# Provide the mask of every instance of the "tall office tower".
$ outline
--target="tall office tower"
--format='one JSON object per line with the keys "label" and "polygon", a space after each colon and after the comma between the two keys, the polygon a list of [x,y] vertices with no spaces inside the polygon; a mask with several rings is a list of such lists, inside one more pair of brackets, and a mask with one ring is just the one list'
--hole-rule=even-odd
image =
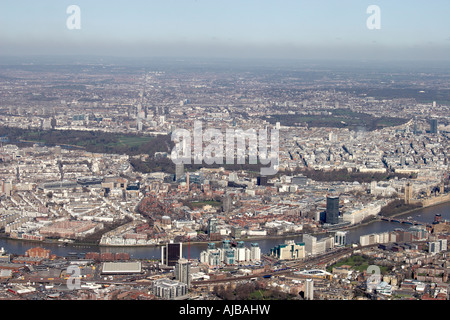
{"label": "tall office tower", "polygon": [[304,234],[303,237],[303,241],[305,244],[305,250],[307,255],[315,255],[317,252],[317,238],[309,234]]}
{"label": "tall office tower", "polygon": [[177,262],[181,257],[182,259],[182,243],[169,243],[165,246],[161,246],[161,260],[162,264],[169,266],[175,266]]}
{"label": "tall office tower", "polygon": [[405,186],[404,198],[405,204],[409,204],[413,196],[413,184],[411,182],[407,182]]}
{"label": "tall office tower", "polygon": [[349,232],[343,231],[337,231],[335,234],[335,244],[338,246],[345,246],[347,241],[347,233]]}
{"label": "tall office tower", "polygon": [[209,235],[210,235],[217,232],[217,228],[218,220],[216,218],[212,217],[208,220],[208,224],[207,231]]}
{"label": "tall office tower", "polygon": [[327,196],[326,218],[326,223],[332,224],[336,224],[339,223],[339,197],[337,196]]}
{"label": "tall office tower", "polygon": [[178,163],[180,164],[176,164],[175,180],[178,181],[183,177],[184,173],[184,163]]}
{"label": "tall office tower", "polygon": [[430,133],[433,134],[437,134],[438,132],[438,120],[436,119],[431,119],[430,122]]}
{"label": "tall office tower", "polygon": [[304,298],[307,300],[313,300],[314,298],[314,283],[313,279],[307,279],[305,283],[305,293]]}
{"label": "tall office tower", "polygon": [[261,259],[261,250],[258,243],[252,243],[251,245],[250,260],[255,261],[260,261]]}
{"label": "tall office tower", "polygon": [[228,213],[232,208],[232,200],[230,196],[228,195],[226,195],[223,199],[223,204],[222,208],[223,212],[224,212]]}
{"label": "tall office tower", "polygon": [[238,241],[236,250],[235,259],[237,262],[246,261],[247,251],[244,245],[244,242],[242,241]]}
{"label": "tall office tower", "polygon": [[191,279],[190,272],[191,264],[187,259],[181,258],[176,262],[175,269],[175,279],[183,283],[187,284],[188,287],[190,287]]}

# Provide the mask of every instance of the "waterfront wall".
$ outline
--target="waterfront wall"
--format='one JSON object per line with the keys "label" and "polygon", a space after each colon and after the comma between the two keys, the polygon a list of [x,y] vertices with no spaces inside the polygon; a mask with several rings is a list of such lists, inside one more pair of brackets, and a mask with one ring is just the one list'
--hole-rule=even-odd
{"label": "waterfront wall", "polygon": [[429,199],[419,201],[422,207],[427,207],[443,203],[448,202],[450,202],[450,193],[445,195],[440,195],[435,197],[427,198]]}

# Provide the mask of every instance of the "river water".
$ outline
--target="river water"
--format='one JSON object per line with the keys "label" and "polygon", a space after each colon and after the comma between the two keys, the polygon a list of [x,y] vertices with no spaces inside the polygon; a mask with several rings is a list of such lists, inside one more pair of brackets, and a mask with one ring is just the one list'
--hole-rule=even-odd
{"label": "river water", "polygon": [[[95,252],[128,253],[132,259],[160,259],[161,255],[161,251],[160,247],[153,246],[149,247],[111,247],[89,246],[81,246],[69,245],[65,247],[57,244],[49,243],[41,243],[9,239],[0,239],[0,247],[3,247],[8,253],[19,254],[24,254],[28,249],[39,246],[51,250],[51,253],[60,256],[66,256],[70,253],[76,253],[82,258],[86,252]],[[347,240],[348,243],[358,243],[360,235],[392,231],[398,228],[409,229],[410,225],[384,221],[376,221],[369,224],[357,227],[348,231]],[[445,203],[398,216],[398,218],[405,219],[410,216],[414,220],[422,222],[432,222],[436,214],[441,214],[443,220],[450,220],[450,203]],[[187,258],[198,259],[201,251],[207,249],[207,243],[192,243],[189,248],[187,243],[183,245],[183,257]],[[270,249],[285,241],[281,238],[272,238],[268,239],[248,240],[245,241],[247,246],[254,242],[258,243],[261,249],[262,253],[268,253]],[[297,241],[302,241],[302,235],[288,238]]]}

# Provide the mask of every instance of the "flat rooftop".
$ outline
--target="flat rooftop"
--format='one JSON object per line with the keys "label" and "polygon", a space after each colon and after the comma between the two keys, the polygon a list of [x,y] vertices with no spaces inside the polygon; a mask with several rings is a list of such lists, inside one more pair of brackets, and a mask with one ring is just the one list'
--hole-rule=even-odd
{"label": "flat rooftop", "polygon": [[141,262],[104,262],[102,265],[102,273],[105,274],[123,274],[138,273],[142,273]]}

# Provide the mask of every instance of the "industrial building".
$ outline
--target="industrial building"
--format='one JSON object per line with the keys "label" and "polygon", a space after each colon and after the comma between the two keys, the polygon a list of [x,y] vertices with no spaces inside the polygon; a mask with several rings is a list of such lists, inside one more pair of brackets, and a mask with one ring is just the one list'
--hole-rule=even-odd
{"label": "industrial building", "polygon": [[141,273],[142,269],[141,262],[137,261],[138,262],[104,262],[102,265],[102,269],[101,273],[110,275],[115,274],[132,274]]}
{"label": "industrial building", "polygon": [[316,269],[313,269],[309,270],[305,270],[294,272],[294,275],[304,278],[313,279],[326,279],[331,280],[333,276],[332,274],[324,270]]}

